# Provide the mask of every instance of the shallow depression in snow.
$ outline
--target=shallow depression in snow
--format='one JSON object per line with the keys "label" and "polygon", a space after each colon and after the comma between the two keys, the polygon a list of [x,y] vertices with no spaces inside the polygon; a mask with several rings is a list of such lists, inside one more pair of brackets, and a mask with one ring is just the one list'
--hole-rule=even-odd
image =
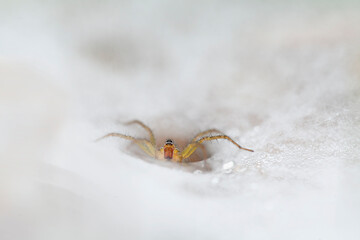
{"label": "shallow depression in snow", "polygon": [[[155,0],[144,3],[123,1],[37,3],[2,3],[1,13],[0,104],[1,108],[0,129],[0,239],[308,239],[359,239],[358,223],[360,219],[360,113],[360,48],[359,5],[351,1],[324,3],[301,2],[269,4],[257,2],[177,1],[170,3]],[[216,127],[244,147],[254,149],[254,153],[240,150],[229,142],[222,140],[205,143],[210,157],[205,161],[183,165],[153,160],[128,141],[117,138],[96,139],[110,132],[117,132],[141,138],[147,137],[147,133],[138,126],[122,124],[133,119],[141,120],[153,129],[159,147],[170,137],[181,150],[200,131]],[[202,158],[202,152],[198,149],[193,157]]]}

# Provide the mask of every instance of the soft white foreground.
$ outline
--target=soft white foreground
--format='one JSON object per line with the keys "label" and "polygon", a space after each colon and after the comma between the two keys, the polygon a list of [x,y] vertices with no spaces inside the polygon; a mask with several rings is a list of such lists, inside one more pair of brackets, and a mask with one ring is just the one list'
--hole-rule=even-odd
{"label": "soft white foreground", "polygon": [[[256,1],[237,3],[233,1],[190,1],[143,1],[138,3],[127,1],[86,2],[76,1],[54,2],[50,5],[42,2],[5,2],[0,7],[0,239],[245,239],[360,239],[360,24],[359,5],[352,1],[328,1],[326,5],[307,2],[266,4]],[[95,139],[112,131],[143,137],[147,133],[137,126],[125,126],[120,123],[138,118],[153,128],[160,146],[169,136],[182,146],[199,131],[214,127],[222,130],[245,147],[255,149],[254,153],[239,150],[224,140],[207,144],[212,157],[205,162],[189,165],[161,164],[147,157],[124,140],[113,138],[94,143]]]}

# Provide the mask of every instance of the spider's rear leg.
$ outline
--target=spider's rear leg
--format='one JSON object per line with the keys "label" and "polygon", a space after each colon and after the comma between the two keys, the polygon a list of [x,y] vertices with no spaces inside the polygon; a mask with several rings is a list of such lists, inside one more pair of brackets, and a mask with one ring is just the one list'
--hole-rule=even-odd
{"label": "spider's rear leg", "polygon": [[118,133],[109,133],[104,136],[99,138],[96,140],[94,141],[98,141],[108,137],[119,137],[124,139],[129,140],[136,144],[147,154],[152,157],[156,157],[156,149],[154,145],[152,143],[145,139],[138,139],[131,136],[126,135]]}

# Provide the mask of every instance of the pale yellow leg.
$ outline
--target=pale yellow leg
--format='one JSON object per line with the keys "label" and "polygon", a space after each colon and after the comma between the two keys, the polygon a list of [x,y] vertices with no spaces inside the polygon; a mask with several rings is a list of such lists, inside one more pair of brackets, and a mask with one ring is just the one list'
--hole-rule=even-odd
{"label": "pale yellow leg", "polygon": [[118,133],[108,133],[110,134],[106,134],[106,135],[95,140],[96,141],[98,141],[108,137],[118,137],[129,140],[133,141],[137,139],[136,138],[126,135]]}
{"label": "pale yellow leg", "polygon": [[156,143],[154,135],[151,129],[146,125],[140,121],[138,120],[135,120],[131,121],[126,123],[124,123],[128,125],[133,124],[138,124],[142,127],[149,133],[150,139],[151,144],[155,147],[156,147]]}
{"label": "pale yellow leg", "polygon": [[231,142],[235,145],[240,149],[252,152],[254,152],[253,150],[242,147],[238,144],[232,139],[229,136],[225,135],[218,135],[216,136],[210,136],[204,137],[200,139],[197,141],[195,142],[200,143],[201,143],[205,141],[209,141],[219,139],[225,139]]}
{"label": "pale yellow leg", "polygon": [[146,153],[150,156],[156,158],[156,149],[153,144],[148,141],[149,140],[143,139],[139,139],[141,140],[135,140],[134,142]]}
{"label": "pale yellow leg", "polygon": [[223,134],[222,132],[216,129],[210,129],[199,133],[193,138],[191,142],[195,142],[199,137],[202,137],[211,133],[214,133]]}
{"label": "pale yellow leg", "polygon": [[109,137],[118,137],[129,140],[137,144],[143,151],[149,155],[149,156],[154,157],[156,156],[156,149],[154,145],[152,143],[145,139],[137,139],[133,137],[126,135],[118,133],[110,133],[96,140],[97,141]]}
{"label": "pale yellow leg", "polygon": [[201,144],[197,144],[196,141],[198,138],[211,133],[221,133],[222,135],[222,132],[216,129],[210,129],[199,133],[192,139],[190,144],[185,148],[181,154],[183,159],[189,158],[198,147],[200,147],[201,148],[203,152],[204,158],[205,160],[207,157],[207,153],[205,147]]}
{"label": "pale yellow leg", "polygon": [[200,144],[195,142],[196,143],[191,143],[187,145],[185,149],[181,152],[181,155],[183,160],[191,156],[195,150],[199,147]]}
{"label": "pale yellow leg", "polygon": [[187,146],[183,151],[181,154],[183,159],[185,159],[191,156],[197,148],[201,146],[201,142],[202,143],[205,141],[209,141],[219,139],[225,139],[231,142],[235,145],[240,149],[248,151],[253,152],[253,150],[245,148],[242,147],[229,137],[230,136],[224,135],[219,135],[215,136],[209,136],[203,137],[200,139],[187,145]]}
{"label": "pale yellow leg", "polygon": [[195,152],[195,151],[198,147],[201,148],[203,154],[203,158],[192,160],[193,159],[189,159],[183,162],[190,162],[205,161],[207,158],[207,152],[205,146],[202,144],[198,144],[197,147],[194,148],[190,150],[192,151],[194,149],[194,150],[190,155],[194,152]]}

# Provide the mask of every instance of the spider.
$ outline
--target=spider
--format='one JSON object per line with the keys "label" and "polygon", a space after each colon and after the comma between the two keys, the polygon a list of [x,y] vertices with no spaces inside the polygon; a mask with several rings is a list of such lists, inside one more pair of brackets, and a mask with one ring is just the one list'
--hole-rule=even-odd
{"label": "spider", "polygon": [[[109,137],[118,137],[129,140],[136,144],[148,155],[157,159],[164,160],[168,160],[174,162],[195,162],[188,158],[194,153],[197,148],[201,148],[204,154],[203,160],[207,159],[205,147],[203,146],[203,142],[208,141],[219,139],[226,139],[232,143],[240,149],[248,151],[253,152],[253,150],[242,147],[238,144],[232,139],[228,136],[216,129],[211,129],[198,133],[185,148],[183,151],[179,151],[175,146],[173,140],[167,139],[163,147],[157,149],[154,135],[151,129],[139,120],[134,120],[126,123],[127,125],[132,124],[137,124],[144,128],[148,133],[150,138],[149,140],[145,139],[134,138],[134,137],[118,133],[110,133],[96,140],[97,141]],[[217,133],[220,135],[211,136],[210,133]]]}

